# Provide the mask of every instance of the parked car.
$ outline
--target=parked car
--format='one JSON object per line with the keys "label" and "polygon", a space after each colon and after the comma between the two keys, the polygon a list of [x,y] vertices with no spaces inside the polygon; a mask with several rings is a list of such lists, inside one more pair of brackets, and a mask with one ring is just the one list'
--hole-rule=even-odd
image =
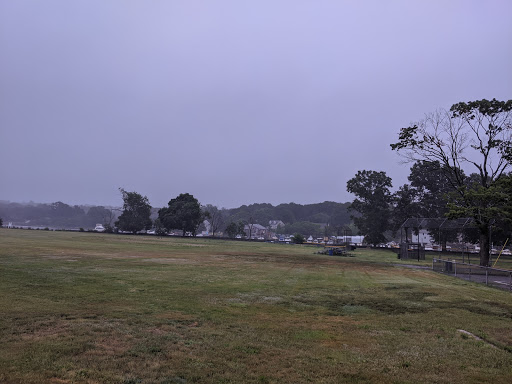
{"label": "parked car", "polygon": [[101,224],[96,224],[95,228],[94,229],[95,232],[104,232],[105,230],[104,226]]}

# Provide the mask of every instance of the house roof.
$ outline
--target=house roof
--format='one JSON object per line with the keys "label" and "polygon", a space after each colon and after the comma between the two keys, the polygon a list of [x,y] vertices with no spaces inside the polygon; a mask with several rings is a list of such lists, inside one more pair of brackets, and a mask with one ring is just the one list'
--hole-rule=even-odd
{"label": "house roof", "polygon": [[[259,224],[253,224],[252,227],[252,229],[266,230],[267,229],[263,226]],[[245,228],[248,229],[249,229],[249,225],[246,225]]]}

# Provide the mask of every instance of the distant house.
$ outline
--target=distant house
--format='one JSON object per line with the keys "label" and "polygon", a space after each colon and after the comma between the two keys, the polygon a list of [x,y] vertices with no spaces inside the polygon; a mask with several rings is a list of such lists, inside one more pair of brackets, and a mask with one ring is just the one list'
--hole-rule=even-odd
{"label": "distant house", "polygon": [[277,230],[279,226],[280,227],[284,227],[285,224],[280,220],[270,220],[269,223],[270,228],[273,230]]}
{"label": "distant house", "polygon": [[270,234],[268,229],[263,226],[259,224],[250,224],[244,226],[244,230],[247,238],[262,238],[266,239],[269,235]]}

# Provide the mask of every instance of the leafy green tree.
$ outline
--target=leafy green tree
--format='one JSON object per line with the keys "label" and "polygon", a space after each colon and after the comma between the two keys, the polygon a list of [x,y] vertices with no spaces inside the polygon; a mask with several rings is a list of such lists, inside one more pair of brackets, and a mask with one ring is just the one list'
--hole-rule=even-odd
{"label": "leafy green tree", "polygon": [[302,234],[298,233],[297,233],[293,235],[293,242],[296,244],[303,244],[305,240],[304,236]]}
{"label": "leafy green tree", "polygon": [[1,217],[0,220],[0,227],[3,226],[3,221]]}
{"label": "leafy green tree", "polygon": [[237,222],[230,222],[227,226],[225,230],[226,234],[231,238],[235,238],[237,235],[244,236],[246,235],[245,230],[245,224],[242,220]]}
{"label": "leafy green tree", "polygon": [[413,217],[419,217],[419,209],[417,199],[417,190],[408,184],[402,186],[393,194],[392,199],[393,208],[391,220],[391,227],[394,233],[398,231],[406,220]]}
{"label": "leafy green tree", "polygon": [[245,228],[246,222],[241,220],[237,222],[237,235],[239,235],[243,237],[246,237]]}
{"label": "leafy green tree", "polygon": [[144,229],[150,229],[152,225],[152,222],[150,218],[151,212],[151,206],[146,196],[143,196],[136,192],[129,192],[119,187],[123,200],[123,212],[119,217],[115,224],[121,231],[126,231],[134,233],[134,234]]}
{"label": "leafy green tree", "polygon": [[226,234],[231,238],[235,238],[238,233],[238,227],[236,223],[232,222],[230,222],[227,226],[225,230]]}
{"label": "leafy green tree", "polygon": [[[448,211],[447,203],[448,194],[454,191],[453,187],[449,184],[443,176],[444,172],[439,162],[430,162],[418,161],[411,166],[411,171],[408,179],[410,183],[400,187],[393,196],[392,228],[395,233],[408,218],[444,218]],[[459,230],[449,230],[445,229],[441,231],[431,228],[429,231],[430,235],[446,249],[447,241],[456,241]],[[421,228],[412,228],[416,231]]]}
{"label": "leafy green tree", "polygon": [[85,211],[77,205],[73,206],[68,205],[62,202],[58,201],[59,202],[52,203],[49,208],[48,217],[51,220],[47,223],[55,226],[66,227],[70,227],[83,225],[86,221]]}
{"label": "leafy green tree", "polygon": [[448,210],[447,205],[447,195],[455,189],[447,182],[444,176],[445,170],[443,170],[441,164],[437,161],[432,162],[418,161],[411,166],[411,171],[408,179],[412,188],[414,188],[416,196],[416,207],[419,217],[437,218],[445,216]]}
{"label": "leafy green tree", "polygon": [[168,231],[167,230],[159,219],[158,218],[154,221],[155,233],[158,236],[163,236],[167,235]]}
{"label": "leafy green tree", "polygon": [[[417,162],[412,166],[409,180],[417,192],[417,205],[419,216],[429,218],[437,218],[446,217],[449,211],[448,204],[449,195],[455,191],[454,186],[446,182],[445,174],[448,170],[444,170],[440,162],[426,162]],[[444,229],[441,231],[434,229],[428,231],[435,241],[441,244],[443,250],[447,250],[447,242],[452,242],[457,241],[460,229],[455,228],[451,229]],[[469,180],[462,169],[457,171],[467,183]]]}
{"label": "leafy green tree", "polygon": [[[489,236],[492,220],[504,216],[495,210],[493,195],[495,186],[512,166],[512,125],[511,120],[512,100],[505,101],[485,100],[454,104],[449,111],[442,110],[426,115],[425,119],[409,127],[400,130],[398,143],[391,144],[391,148],[410,161],[423,161],[432,164],[436,162],[440,163],[445,182],[449,184],[455,192],[450,194],[448,218],[464,217],[472,217],[479,231],[480,253],[480,264],[485,266],[489,264],[490,248]],[[477,171],[478,178],[477,183],[468,183],[463,171],[464,166],[471,167]]]}
{"label": "leafy green tree", "polygon": [[329,223],[331,218],[328,214],[321,212],[320,212],[308,217],[308,221],[315,223]]}
{"label": "leafy green tree", "polygon": [[102,206],[92,206],[88,211],[86,215],[88,225],[93,226],[98,223],[105,225],[110,224],[111,220],[112,211]]}
{"label": "leafy green tree", "polygon": [[311,235],[316,237],[323,236],[322,228],[319,224],[303,221],[299,221],[292,224],[286,224],[282,232],[289,234],[292,233],[300,233],[308,236]]}
{"label": "leafy green tree", "polygon": [[204,216],[198,201],[192,194],[184,193],[169,201],[167,208],[163,208],[158,211],[158,217],[163,226],[169,231],[173,229],[183,230],[183,236],[185,236],[187,232],[191,232],[195,237],[197,229],[203,220]]}
{"label": "leafy green tree", "polygon": [[364,170],[358,172],[355,176],[347,182],[347,191],[354,194],[356,196],[349,209],[359,214],[351,217],[358,228],[361,234],[365,236],[366,243],[375,245],[386,241],[384,234],[390,227],[390,207],[392,200],[390,190],[392,183],[391,179],[384,172],[368,171]]}
{"label": "leafy green tree", "polygon": [[276,207],[276,214],[275,219],[278,219],[282,221],[286,224],[293,223],[296,221],[295,213],[297,210],[295,209],[296,205],[292,203],[290,204],[281,204]]}

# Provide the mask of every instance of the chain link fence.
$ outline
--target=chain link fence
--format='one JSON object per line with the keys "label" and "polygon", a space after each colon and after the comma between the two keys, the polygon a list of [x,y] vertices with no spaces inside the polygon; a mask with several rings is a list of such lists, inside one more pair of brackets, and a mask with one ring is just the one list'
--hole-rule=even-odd
{"label": "chain link fence", "polygon": [[433,258],[432,266],[432,270],[441,273],[449,275],[466,280],[481,283],[498,288],[508,290],[512,292],[512,270],[507,270],[480,266],[472,264],[464,263],[453,260],[444,260]]}

